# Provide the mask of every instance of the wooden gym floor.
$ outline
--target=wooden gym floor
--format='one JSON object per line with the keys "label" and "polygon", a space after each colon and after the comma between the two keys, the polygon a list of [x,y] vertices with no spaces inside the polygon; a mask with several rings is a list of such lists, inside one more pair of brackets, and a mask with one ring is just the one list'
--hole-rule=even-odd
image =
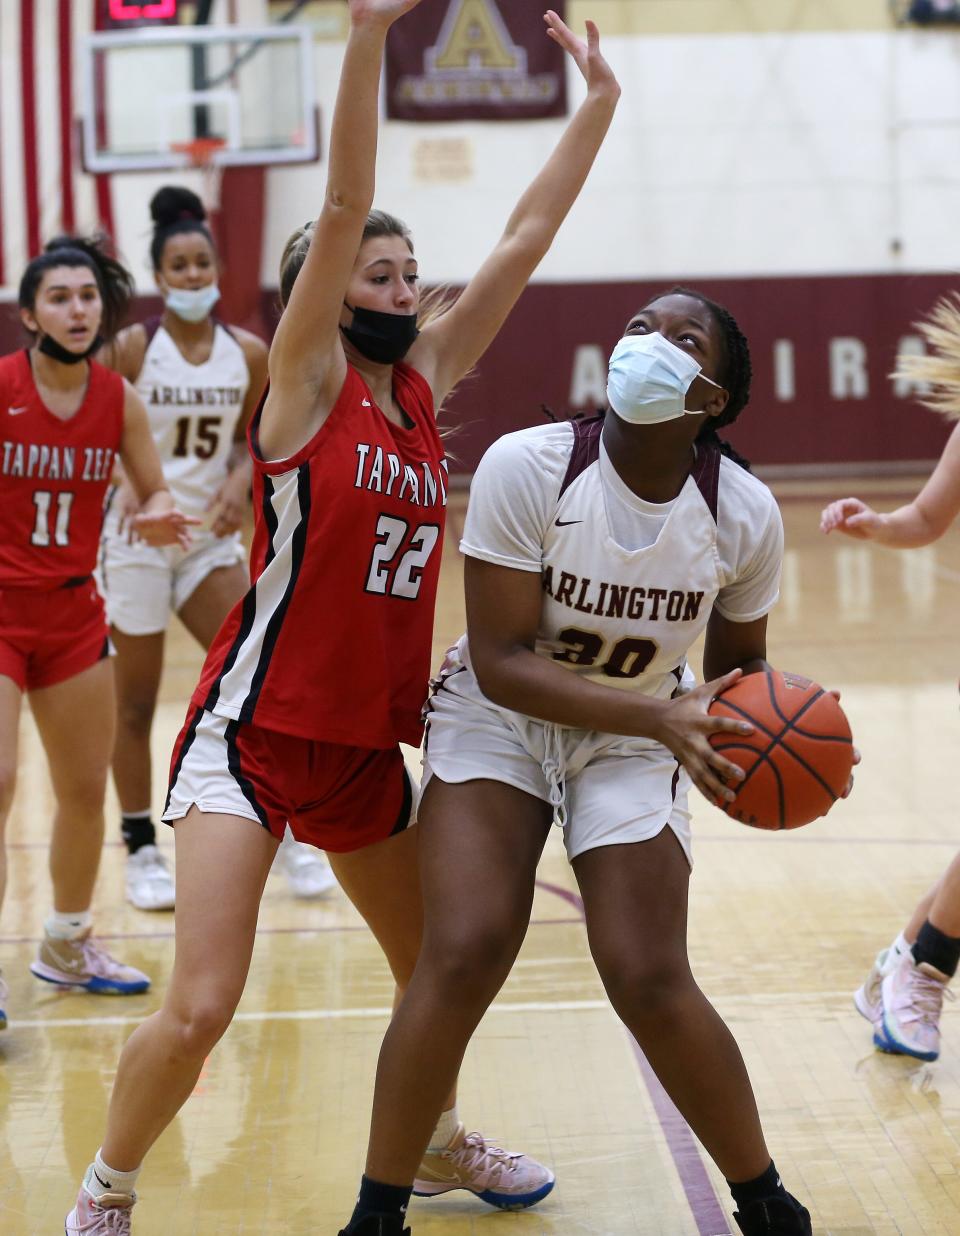
{"label": "wooden gym floor", "polygon": [[[946,775],[959,750],[957,618],[960,595],[960,536],[952,532],[935,548],[903,554],[820,537],[816,527],[821,497],[781,488],[789,549],[781,604],[771,620],[771,660],[841,689],[864,759],[853,796],[825,819],[795,834],[767,835],[744,830],[698,800],[690,950],[699,980],[735,1032],[748,1062],[773,1152],[787,1185],[809,1203],[819,1236],[943,1236],[960,1232],[960,1017],[947,1005],[942,1059],[933,1065],[879,1055],[850,1000],[877,950],[888,943],[960,844],[955,787]],[[376,946],[342,895],[314,904],[293,901],[280,876],[271,876],[260,918],[260,935],[240,1016],[208,1063],[194,1096],[147,1161],[135,1223],[138,1236],[335,1233],[349,1210],[362,1163],[375,1059],[391,1001],[391,985]],[[606,1004],[587,952],[571,875],[556,835],[543,862],[532,926],[518,964],[473,1044],[463,1076],[461,1110],[470,1126],[554,1164],[559,1184],[542,1206],[519,1215],[494,1212],[466,1194],[412,1204],[415,1236],[575,1236],[715,1236],[732,1231],[727,1189],[661,1093]],[[143,997],[115,1000],[47,990],[27,972],[48,901],[45,851],[51,800],[39,743],[26,716],[19,788],[9,830],[10,888],[0,921],[0,962],[11,985],[11,1027],[0,1038],[0,1232],[7,1236],[59,1233],[81,1174],[98,1144],[115,1061],[131,1026],[158,1004],[172,959],[172,916],[138,913],[125,903],[114,799],[108,803],[108,838],[96,902],[98,929],[116,954],[154,975],[154,989]],[[156,801],[200,658],[175,623],[155,739]],[[436,655],[462,630],[460,566],[454,543],[464,503],[455,499],[437,623]],[[873,491],[887,506],[914,492],[912,481]]]}

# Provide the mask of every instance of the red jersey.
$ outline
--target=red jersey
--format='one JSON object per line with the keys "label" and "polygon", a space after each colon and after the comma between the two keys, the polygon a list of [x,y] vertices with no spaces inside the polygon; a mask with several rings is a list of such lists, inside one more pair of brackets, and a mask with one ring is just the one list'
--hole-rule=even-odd
{"label": "red jersey", "polygon": [[55,415],[43,404],[35,384],[27,350],[0,357],[0,587],[54,589],[73,579],[90,575],[96,564],[103,514],[103,500],[123,438],[124,386],[122,377],[91,360],[87,392],[78,411],[65,420]]}
{"label": "red jersey", "polygon": [[426,695],[430,668],[433,620],[447,498],[447,467],[434,417],[432,393],[423,377],[407,365],[394,366],[394,395],[413,423],[408,429],[393,425],[375,404],[372,393],[356,369],[350,367],[334,408],[314,437],[289,460],[265,463],[258,448],[259,409],[251,424],[248,437],[254,461],[255,532],[251,557],[252,587],[226,620],[210,650],[192,702],[218,715],[314,740],[382,749],[402,741],[418,746],[422,733],[421,711]]}

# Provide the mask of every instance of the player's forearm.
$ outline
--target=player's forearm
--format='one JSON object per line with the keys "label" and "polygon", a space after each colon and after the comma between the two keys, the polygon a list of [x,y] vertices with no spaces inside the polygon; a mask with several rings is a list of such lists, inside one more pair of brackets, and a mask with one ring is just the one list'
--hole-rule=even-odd
{"label": "player's forearm", "polygon": [[638,692],[597,685],[524,647],[503,654],[487,657],[471,655],[481,690],[493,702],[501,706],[545,721],[567,726],[629,736],[658,738],[664,702]]}
{"label": "player's forearm", "polygon": [[142,500],[138,514],[154,515],[164,513],[173,509],[174,505],[173,498],[168,488],[162,487],[154,490]]}
{"label": "player's forearm", "polygon": [[889,513],[880,515],[876,532],[872,539],[878,543],[894,548],[916,548],[930,544],[939,538],[945,530],[933,524],[915,501]]}
{"label": "player's forearm", "polygon": [[546,164],[522,196],[507,223],[505,237],[516,238],[542,254],[546,253],[555,235],[579,194],[594,163],[612,120],[619,96],[619,88],[613,85],[595,93],[590,93],[575,114]]}
{"label": "player's forearm", "polygon": [[378,129],[379,85],[387,27],[371,22],[351,25],[344,57],[331,134],[326,197],[326,204],[338,210],[353,210],[365,216],[373,202]]}

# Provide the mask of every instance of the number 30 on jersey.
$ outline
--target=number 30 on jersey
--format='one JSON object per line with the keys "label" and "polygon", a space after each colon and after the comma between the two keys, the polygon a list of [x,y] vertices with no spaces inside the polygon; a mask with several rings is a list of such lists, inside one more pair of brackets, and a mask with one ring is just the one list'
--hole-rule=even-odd
{"label": "number 30 on jersey", "polygon": [[377,538],[370,561],[365,587],[366,592],[414,600],[419,594],[423,572],[439,538],[439,526],[435,524],[422,524],[412,528],[403,518],[381,514],[377,520],[376,534]]}

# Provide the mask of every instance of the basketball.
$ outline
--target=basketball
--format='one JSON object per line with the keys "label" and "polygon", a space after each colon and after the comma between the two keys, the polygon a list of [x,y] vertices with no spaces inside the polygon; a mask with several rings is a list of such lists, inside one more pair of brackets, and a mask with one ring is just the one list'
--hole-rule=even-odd
{"label": "basketball", "polygon": [[825,815],[845,789],[853,766],[853,744],[849,722],[834,696],[809,679],[799,675],[774,671],[744,676],[714,700],[709,710],[712,715],[747,721],[755,727],[752,735],[721,733],[711,736],[711,744],[746,773],[733,802],[720,804],[729,816],[751,827],[772,830],[797,828]]}

